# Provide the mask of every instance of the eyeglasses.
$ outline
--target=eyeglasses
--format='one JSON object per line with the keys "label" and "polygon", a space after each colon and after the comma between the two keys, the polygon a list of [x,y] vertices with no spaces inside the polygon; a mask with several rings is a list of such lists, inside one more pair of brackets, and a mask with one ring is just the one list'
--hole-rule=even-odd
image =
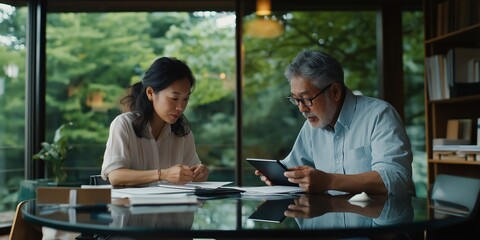
{"label": "eyeglasses", "polygon": [[317,94],[314,97],[310,98],[294,98],[290,96],[286,97],[291,103],[297,106],[301,103],[305,106],[309,107],[313,106],[313,100],[326,91],[333,83],[331,83],[328,85]]}

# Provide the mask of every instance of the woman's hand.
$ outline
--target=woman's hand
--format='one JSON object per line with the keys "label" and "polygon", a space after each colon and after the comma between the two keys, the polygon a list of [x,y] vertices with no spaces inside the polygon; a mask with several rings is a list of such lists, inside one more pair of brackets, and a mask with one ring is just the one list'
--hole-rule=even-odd
{"label": "woman's hand", "polygon": [[193,171],[189,166],[180,164],[178,164],[166,169],[162,169],[160,175],[161,180],[170,182],[176,184],[185,184],[189,182],[193,181],[194,177],[193,176]]}
{"label": "woman's hand", "polygon": [[193,181],[198,182],[206,181],[207,180],[209,175],[209,171],[207,167],[206,166],[202,164],[198,164],[198,165],[191,167],[190,169],[193,173]]}

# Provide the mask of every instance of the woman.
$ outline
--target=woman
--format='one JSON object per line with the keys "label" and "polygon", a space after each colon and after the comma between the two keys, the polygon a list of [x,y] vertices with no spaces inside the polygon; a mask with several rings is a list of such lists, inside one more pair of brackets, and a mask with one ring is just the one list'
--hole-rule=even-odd
{"label": "woman", "polygon": [[142,185],[162,181],[166,181],[177,184],[183,184],[193,181],[206,181],[209,173],[208,168],[201,164],[195,149],[194,138],[188,121],[183,114],[194,86],[195,79],[189,67],[183,62],[174,58],[163,57],[156,60],[147,71],[142,81],[131,86],[130,93],[120,101],[129,111],[118,116],[112,121],[103,161],[101,174],[103,179],[108,179],[113,186],[127,186]]}

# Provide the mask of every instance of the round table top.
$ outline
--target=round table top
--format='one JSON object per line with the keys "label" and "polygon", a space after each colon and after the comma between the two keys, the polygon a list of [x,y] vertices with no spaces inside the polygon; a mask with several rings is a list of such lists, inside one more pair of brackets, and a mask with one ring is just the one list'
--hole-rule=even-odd
{"label": "round table top", "polygon": [[279,238],[318,236],[369,236],[388,233],[401,233],[407,231],[421,231],[461,223],[468,219],[465,217],[439,213],[431,209],[426,198],[414,198],[378,197],[368,201],[350,202],[346,197],[321,194],[306,194],[301,195],[267,196],[247,196],[200,200],[197,204],[177,205],[133,206],[118,205],[114,204],[72,207],[55,204],[45,204],[37,205],[35,200],[31,200],[23,206],[22,211],[25,220],[40,225],[62,230],[105,235],[132,236],[151,236],[227,238],[248,237],[274,237]]}

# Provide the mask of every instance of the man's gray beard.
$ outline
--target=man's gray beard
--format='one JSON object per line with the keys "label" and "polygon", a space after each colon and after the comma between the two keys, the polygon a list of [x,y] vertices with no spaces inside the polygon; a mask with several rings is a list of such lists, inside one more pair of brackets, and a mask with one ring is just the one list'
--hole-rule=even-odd
{"label": "man's gray beard", "polygon": [[[310,112],[306,113],[307,112],[302,112],[302,114],[307,120],[309,116],[310,117],[314,117],[314,116],[318,118],[320,122],[324,122],[325,125],[323,127],[322,124],[316,126],[312,125],[312,127],[316,128],[327,129],[325,130],[330,130],[331,128],[329,125],[330,120],[325,118],[321,118],[314,114]],[[328,109],[326,117],[327,117],[331,118],[329,117],[333,116],[333,112],[336,110],[331,109]]]}
{"label": "man's gray beard", "polygon": [[302,111],[302,115],[307,119],[309,118],[307,117],[316,116],[314,114],[310,114],[310,111],[309,113],[303,112]]}
{"label": "man's gray beard", "polygon": [[[317,117],[319,120],[323,120],[317,116],[316,115],[309,112],[309,113],[302,112],[302,114],[308,121],[308,117]],[[312,127],[315,128],[322,128],[322,129],[326,127],[327,126],[321,127],[323,126],[316,126],[311,124]]]}

